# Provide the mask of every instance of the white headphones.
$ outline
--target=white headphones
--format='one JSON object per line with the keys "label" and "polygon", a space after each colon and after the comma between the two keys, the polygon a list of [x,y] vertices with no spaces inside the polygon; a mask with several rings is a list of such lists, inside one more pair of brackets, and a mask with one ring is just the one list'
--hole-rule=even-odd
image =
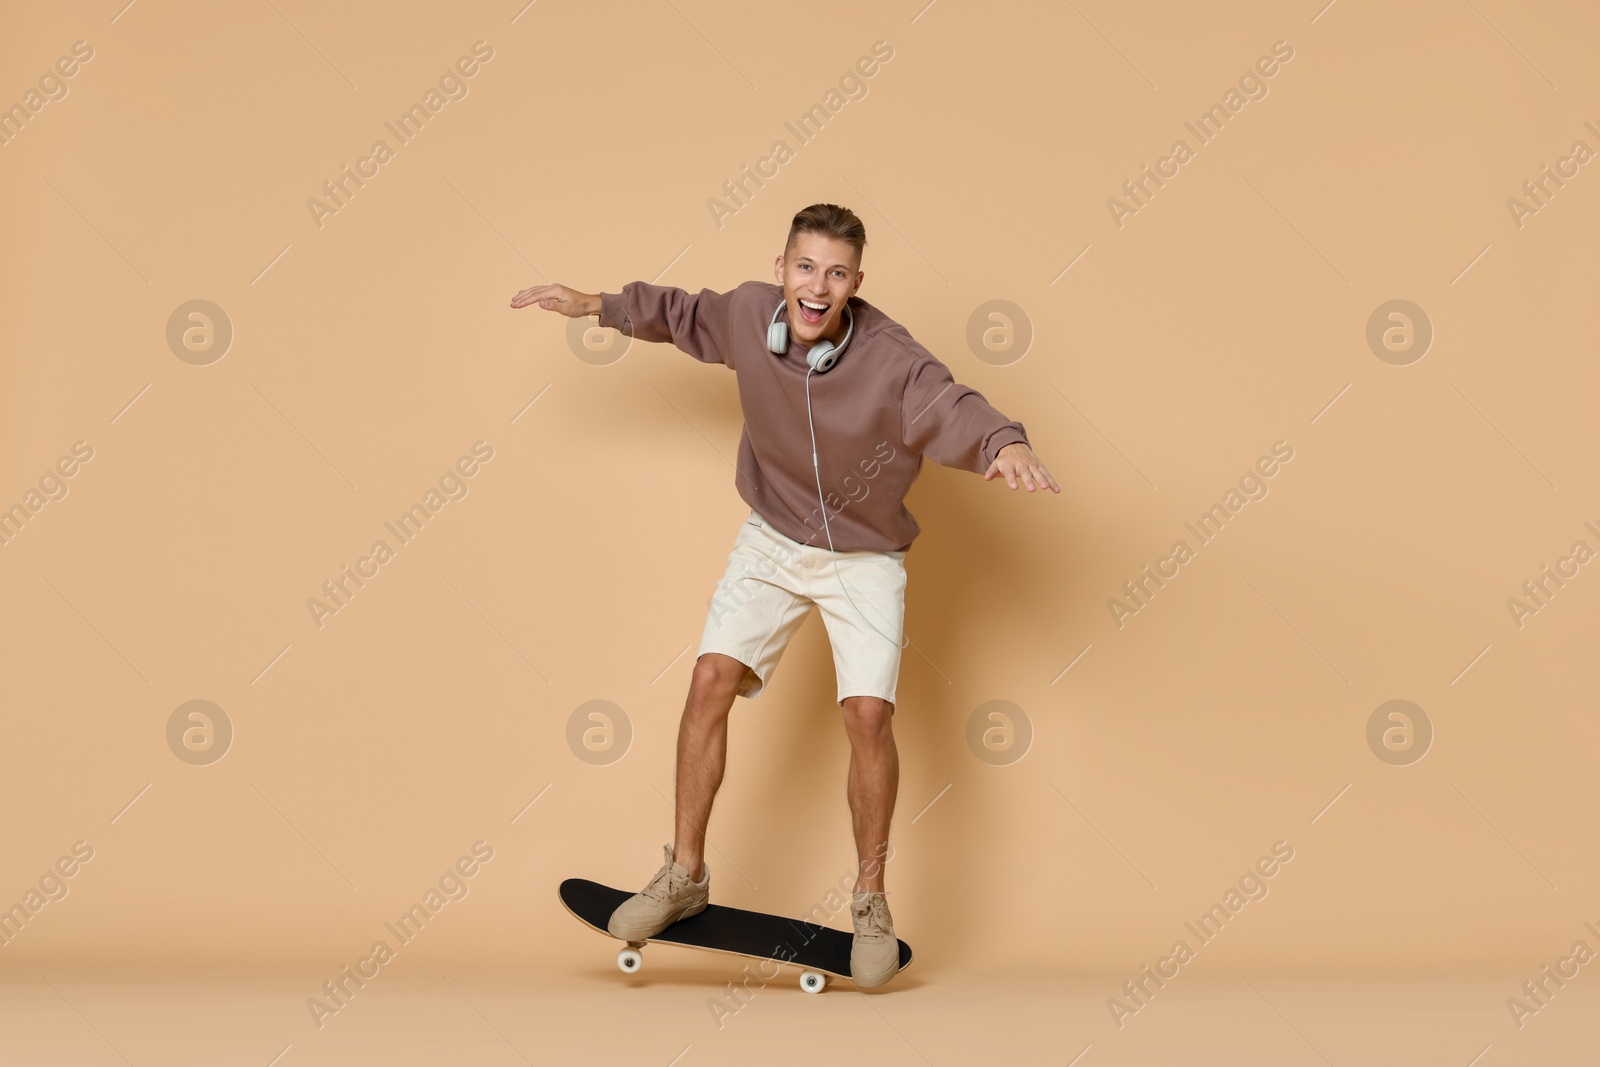
{"label": "white headphones", "polygon": [[[838,362],[853,333],[853,313],[846,302],[845,311],[849,323],[846,336],[837,347],[828,339],[820,340],[806,351],[806,361],[811,370],[820,373],[828,371]],[[787,351],[789,339],[787,322],[777,322],[779,315],[787,305],[787,300],[781,302],[775,310],[769,327],[767,345],[770,351],[777,355],[784,355]]]}
{"label": "white headphones", "polygon": [[[902,649],[908,646],[910,639],[903,634],[897,638],[883,632],[872,622],[855,602],[839,570],[836,551],[833,546],[826,502],[821,481],[810,390],[811,374],[826,372],[836,364],[853,335],[853,313],[846,302],[845,310],[849,323],[845,337],[838,347],[824,338],[807,350],[806,359],[808,369],[805,380],[806,412],[820,512],[836,577],[847,600],[870,629],[886,640]],[[788,303],[784,300],[776,308],[769,326],[767,345],[770,351],[780,356],[786,353],[788,346],[788,324],[776,321]]]}

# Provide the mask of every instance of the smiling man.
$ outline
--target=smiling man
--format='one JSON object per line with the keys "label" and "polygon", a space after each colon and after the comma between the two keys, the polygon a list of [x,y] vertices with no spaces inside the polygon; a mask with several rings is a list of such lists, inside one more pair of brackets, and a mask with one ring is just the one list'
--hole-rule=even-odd
{"label": "smiling man", "polygon": [[620,293],[586,294],[556,283],[516,293],[512,308],[534,305],[572,317],[598,314],[600,324],[644,340],[672,344],[705,363],[721,363],[735,371],[744,420],[735,484],[752,511],[737,534],[726,572],[712,599],[677,736],[675,844],[664,847],[665,862],[641,892],[619,905],[608,926],[615,936],[639,942],[708,906],[709,868],[704,859],[706,825],[724,773],[728,718],[736,696],[755,697],[766,687],[785,647],[814,605],[820,609],[833,652],[838,700],[851,749],[847,788],[858,860],[851,967],[857,985],[874,988],[890,981],[899,966],[896,938],[885,895],[883,869],[898,784],[898,756],[891,728],[902,648],[906,551],[921,529],[902,503],[926,458],[1019,488],[1061,490],[1028,445],[1024,430],[962,384],[900,325],[858,297],[866,229],[853,211],[821,203],[796,213],[771,283],[751,280],[722,294],[631,282]]}

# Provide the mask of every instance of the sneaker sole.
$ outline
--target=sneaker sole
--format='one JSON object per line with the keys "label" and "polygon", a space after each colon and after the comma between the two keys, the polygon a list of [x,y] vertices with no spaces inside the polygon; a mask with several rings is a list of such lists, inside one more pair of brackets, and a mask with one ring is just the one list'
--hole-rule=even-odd
{"label": "sneaker sole", "polygon": [[899,968],[898,966],[886,972],[858,976],[852,973],[852,979],[859,988],[876,988],[886,984],[898,973]]}

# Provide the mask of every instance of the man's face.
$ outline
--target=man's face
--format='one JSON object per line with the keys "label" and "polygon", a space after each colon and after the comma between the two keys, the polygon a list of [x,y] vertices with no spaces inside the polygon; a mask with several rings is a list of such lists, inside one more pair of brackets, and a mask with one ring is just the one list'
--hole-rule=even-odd
{"label": "man's face", "polygon": [[837,343],[842,340],[849,326],[845,313],[846,300],[857,292],[864,277],[855,248],[847,242],[819,234],[805,232],[796,235],[794,242],[775,262],[775,280],[783,286],[791,337],[809,347],[825,337]]}

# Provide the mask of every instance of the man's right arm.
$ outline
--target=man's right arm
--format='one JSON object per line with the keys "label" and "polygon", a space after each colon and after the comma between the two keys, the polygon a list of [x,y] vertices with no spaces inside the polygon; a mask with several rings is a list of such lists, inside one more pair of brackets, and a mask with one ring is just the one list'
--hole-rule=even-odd
{"label": "man's right arm", "polygon": [[624,286],[621,294],[603,293],[599,295],[599,326],[615,328],[627,335],[651,342],[670,343],[703,362],[731,364],[727,342],[729,334],[729,306],[733,292],[718,293],[706,288],[693,295],[680,288],[635,281]]}

